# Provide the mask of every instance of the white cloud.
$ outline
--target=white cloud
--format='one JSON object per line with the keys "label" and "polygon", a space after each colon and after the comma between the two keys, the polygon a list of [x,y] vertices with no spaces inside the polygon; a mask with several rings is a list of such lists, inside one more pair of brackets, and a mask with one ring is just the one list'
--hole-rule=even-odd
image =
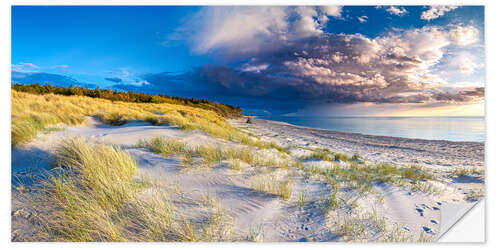
{"label": "white cloud", "polygon": [[432,6],[427,10],[421,13],[421,19],[423,19],[429,21],[437,18],[444,15],[445,13],[453,10],[459,7],[455,6]]}
{"label": "white cloud", "polygon": [[40,67],[32,63],[30,63],[20,62],[20,63],[12,65],[12,70],[15,71],[25,73],[37,72],[36,68],[37,69],[41,68]]}
{"label": "white cloud", "polygon": [[462,73],[469,74],[473,73],[479,66],[478,60],[475,56],[468,52],[461,52],[454,56],[450,58],[450,59],[447,64],[447,68],[454,71],[458,71]]}
{"label": "white cloud", "polygon": [[265,63],[263,64],[254,65],[250,64],[245,64],[240,68],[242,71],[249,72],[256,72],[258,73],[266,69],[271,65],[267,63]]}
{"label": "white cloud", "polygon": [[[453,65],[448,66],[443,70],[466,73],[471,73],[480,66],[472,55],[467,53],[460,53],[460,48],[451,46],[455,42],[450,33],[457,28],[443,27],[423,27],[425,28],[408,30],[370,39],[362,35],[336,35],[328,38],[326,44],[307,44],[308,51],[296,53],[297,58],[283,62],[286,72],[301,78],[311,79],[320,86],[334,87],[337,94],[344,89],[351,96],[359,99],[376,101],[382,99],[388,102],[427,102],[435,98],[441,100],[469,100],[465,93],[460,94],[456,93],[450,94],[441,87],[453,85],[447,79],[433,73],[438,65],[442,65],[444,56],[452,51],[458,55],[452,59]],[[311,86],[310,91],[316,91]]]}
{"label": "white cloud", "polygon": [[342,14],[342,6],[339,6],[331,5],[329,6],[324,6],[318,7],[325,13],[329,16],[333,16],[339,18],[341,18]]}
{"label": "white cloud", "polygon": [[366,16],[360,16],[362,17],[358,17],[359,22],[363,23],[366,22],[367,22],[368,17]]}
{"label": "white cloud", "polygon": [[65,69],[71,67],[68,65],[65,64],[61,65],[56,65],[52,67],[54,68],[58,68]]}
{"label": "white cloud", "polygon": [[403,7],[390,6],[390,7],[386,9],[386,11],[394,15],[401,16],[402,16],[408,13],[408,11]]}
{"label": "white cloud", "polygon": [[[236,70],[229,67],[216,67],[204,69],[203,75],[210,78],[212,83],[219,83],[228,89],[247,91],[244,87],[246,83],[259,93],[275,93],[275,88],[294,89],[303,96],[330,98],[340,101],[365,101],[401,103],[443,101],[466,101],[481,91],[449,93],[441,86],[449,86],[449,75],[435,73],[440,70],[449,71],[443,67],[443,58],[469,48],[464,47],[479,41],[480,31],[471,26],[448,25],[444,26],[429,26],[407,30],[397,29],[373,39],[360,34],[331,34],[324,29],[330,17],[341,18],[342,8],[327,10],[322,7],[301,6],[303,7],[212,7],[204,9],[190,21],[198,23],[191,28],[191,33],[186,33],[192,40],[196,53],[220,53],[235,61],[244,60]],[[456,59],[454,75],[470,74],[482,66],[472,59],[464,56]],[[422,15],[430,20],[454,8],[431,7],[428,14]],[[392,6],[385,9],[392,14],[400,16],[409,13],[405,8]],[[358,22],[367,22],[367,16],[359,16]],[[255,74],[239,74],[243,71]]]}
{"label": "white cloud", "polygon": [[266,45],[272,44],[283,43],[306,37],[321,35],[324,27],[328,21],[330,16],[337,18],[341,18],[342,12],[342,6],[328,6],[316,7],[310,6],[288,7],[253,7],[246,6],[242,7],[206,7],[194,15],[185,25],[169,36],[171,40],[182,39],[188,39],[194,44],[194,51],[201,54],[211,52],[221,48],[238,50],[242,52],[250,52],[259,50]]}
{"label": "white cloud", "polygon": [[479,41],[479,33],[478,29],[472,26],[457,26],[457,27],[451,30],[450,30],[449,34],[451,38],[457,45],[461,46],[465,46],[470,45]]}

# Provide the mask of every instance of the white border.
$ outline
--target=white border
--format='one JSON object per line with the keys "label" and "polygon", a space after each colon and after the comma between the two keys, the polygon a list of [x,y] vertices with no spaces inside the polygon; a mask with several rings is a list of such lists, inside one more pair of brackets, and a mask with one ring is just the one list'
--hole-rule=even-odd
{"label": "white border", "polygon": [[[498,248],[500,240],[498,236],[498,229],[494,228],[499,224],[497,212],[500,207],[498,201],[498,182],[496,178],[500,167],[496,158],[500,147],[499,129],[500,125],[496,109],[500,108],[500,97],[498,73],[500,69],[498,64],[500,40],[498,38],[498,30],[500,10],[496,1],[445,1],[441,0],[433,1],[386,1],[382,0],[374,1],[368,1],[352,0],[348,1],[330,0],[251,0],[230,1],[224,0],[197,1],[193,0],[178,1],[154,1],[150,0],[140,1],[127,0],[103,1],[96,0],[74,1],[55,0],[49,1],[30,0],[3,2],[1,12],[3,38],[1,42],[3,49],[2,72],[2,98],[0,98],[2,117],[0,138],[2,143],[1,159],[5,159],[3,166],[3,185],[1,194],[3,207],[0,214],[2,219],[1,236],[1,241],[6,247],[19,249],[30,248],[51,249],[55,247],[63,249],[85,248],[90,249],[102,248],[113,249],[135,249],[139,247],[143,247],[163,249],[167,248],[184,249],[202,248],[233,249],[237,247],[243,249],[251,249],[256,247],[266,249],[274,248],[278,249],[303,248],[334,248],[347,249],[368,247],[377,249],[398,248],[422,248],[421,244],[390,244],[312,243],[307,244],[293,243],[256,244],[246,243],[232,244],[228,243],[206,244],[191,243],[187,244],[165,243],[106,243],[102,244],[94,243],[77,244],[67,243],[10,243],[10,117],[10,66],[11,62],[10,53],[10,24],[11,20],[10,13],[11,5],[237,5],[333,5],[337,4],[348,5],[427,5],[431,4],[466,5],[485,5],[486,18],[485,23],[487,73],[486,92],[487,133],[486,148],[486,177],[487,191],[486,210],[487,214],[486,229],[486,238],[487,244],[435,244],[425,245],[425,247],[435,248],[450,247],[454,249],[469,249],[473,246],[494,247]],[[464,227],[470,230],[475,230],[472,225],[464,221]]]}

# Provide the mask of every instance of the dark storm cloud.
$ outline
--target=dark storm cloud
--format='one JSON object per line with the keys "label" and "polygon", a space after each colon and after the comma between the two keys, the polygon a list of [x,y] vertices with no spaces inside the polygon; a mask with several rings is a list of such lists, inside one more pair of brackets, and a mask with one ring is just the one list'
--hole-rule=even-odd
{"label": "dark storm cloud", "polygon": [[458,39],[461,28],[445,27],[427,27],[391,33],[384,36],[369,38],[359,34],[352,35],[323,33],[307,36],[296,36],[283,39],[273,35],[263,38],[259,35],[250,39],[258,39],[258,46],[245,49],[241,45],[241,40],[233,40],[225,39],[212,41],[213,45],[202,50],[233,63],[222,65],[205,65],[179,75],[164,73],[144,75],[144,79],[149,83],[145,89],[163,91],[168,94],[181,95],[218,100],[234,98],[244,99],[248,103],[268,107],[272,104],[296,108],[311,105],[329,103],[357,103],[361,102],[382,103],[450,103],[479,101],[484,97],[484,89],[462,89],[456,87],[449,91],[444,86],[450,85],[432,74],[431,68],[439,63],[448,47],[463,44],[463,38]]}
{"label": "dark storm cloud", "polygon": [[471,90],[464,90],[460,91],[457,93],[439,93],[434,95],[434,98],[439,101],[454,102],[466,102],[473,101],[479,99],[484,98],[484,89],[485,88],[481,87],[479,88],[475,88]]}
{"label": "dark storm cloud", "polygon": [[[358,35],[338,35],[326,34],[324,35],[301,39],[275,49],[272,53],[255,52],[251,58],[236,66],[218,65],[204,65],[184,74],[174,75],[170,73],[148,74],[143,78],[151,84],[144,88],[163,90],[167,93],[206,98],[238,97],[258,100],[264,104],[270,100],[292,103],[296,106],[325,103],[355,103],[359,102],[394,103],[463,102],[473,101],[484,96],[482,88],[471,90],[460,90],[450,93],[433,87],[423,79],[415,77],[414,73],[424,68],[439,56],[440,47],[433,46],[418,48],[419,53],[397,50],[403,44],[392,44],[392,41],[371,39]],[[419,39],[428,33],[413,35],[414,41]],[[413,46],[410,40],[405,46]]]}

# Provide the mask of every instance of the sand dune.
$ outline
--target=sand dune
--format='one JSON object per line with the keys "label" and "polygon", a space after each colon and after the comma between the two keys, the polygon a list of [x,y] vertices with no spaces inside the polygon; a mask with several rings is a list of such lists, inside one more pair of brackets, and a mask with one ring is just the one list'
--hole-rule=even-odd
{"label": "sand dune", "polygon": [[[336,210],[328,209],[329,200],[332,190],[321,178],[315,178],[298,170],[269,169],[261,166],[250,166],[244,162],[241,170],[237,171],[229,168],[230,160],[224,160],[210,168],[186,168],[179,157],[166,157],[136,146],[139,140],[148,140],[158,136],[182,140],[188,145],[216,145],[223,148],[235,148],[241,145],[212,137],[198,131],[187,131],[167,126],[156,126],[143,122],[135,122],[120,126],[109,126],[90,118],[85,125],[65,128],[60,131],[42,135],[22,148],[14,148],[12,152],[12,172],[14,185],[18,187],[20,179],[29,186],[34,177],[48,171],[55,146],[63,139],[76,136],[100,143],[109,143],[121,146],[135,157],[139,166],[139,176],[145,176],[157,182],[165,193],[171,193],[175,204],[186,216],[195,220],[207,209],[207,203],[220,204],[226,213],[232,240],[270,241],[393,241],[436,240],[442,230],[442,225],[449,225],[456,216],[443,215],[445,206],[462,208],[474,203],[465,201],[471,192],[482,193],[484,176],[453,177],[451,173],[456,167],[477,167],[483,169],[484,144],[480,143],[459,143],[443,141],[432,141],[361,135],[299,127],[282,123],[254,119],[251,125],[244,119],[230,121],[234,126],[289,148],[293,157],[300,157],[311,151],[306,148],[328,148],[335,152],[341,152],[349,154],[358,153],[369,162],[387,162],[399,165],[416,164],[426,165],[438,178],[434,181],[429,181],[429,185],[440,188],[439,194],[416,191],[389,183],[376,183],[370,192],[359,194],[347,184],[340,185],[337,196],[340,205]],[[258,191],[252,183],[253,179],[272,174],[277,176],[291,173],[294,177],[291,196],[288,200],[271,193]],[[18,195],[14,190],[12,205],[13,216],[12,221],[13,241],[33,241],[29,231],[29,209],[23,201],[23,195]],[[305,168],[312,166],[328,166],[332,163],[314,159],[305,163]],[[349,233],[347,225],[363,233]],[[453,209],[446,212],[463,213],[460,209]],[[266,150],[267,154],[276,154],[275,150]],[[24,217],[20,211],[28,213]],[[347,164],[340,162],[341,167]]]}

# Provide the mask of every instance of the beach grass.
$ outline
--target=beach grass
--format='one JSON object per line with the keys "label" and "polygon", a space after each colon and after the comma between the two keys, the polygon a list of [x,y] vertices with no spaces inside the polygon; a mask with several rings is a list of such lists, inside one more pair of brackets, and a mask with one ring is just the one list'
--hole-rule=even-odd
{"label": "beach grass", "polygon": [[76,138],[63,141],[56,151],[56,170],[61,170],[46,180],[39,184],[33,194],[33,207],[36,212],[35,222],[36,228],[36,240],[51,241],[204,241],[223,240],[231,234],[227,228],[230,224],[223,220],[223,211],[220,207],[209,214],[205,223],[201,224],[193,223],[184,217],[170,200],[168,194],[149,184],[136,179],[137,165],[135,160],[130,154],[116,146],[90,143],[80,139]]}
{"label": "beach grass", "polygon": [[[414,165],[406,166],[397,166],[385,163],[371,164],[363,164],[352,161],[349,164],[343,167],[335,163],[331,163],[325,167],[321,167],[312,165],[306,167],[298,165],[305,175],[315,177],[332,184],[339,180],[349,184],[360,193],[366,193],[371,191],[372,185],[379,183],[392,183],[396,185],[408,187],[413,190],[431,193],[437,193],[440,191],[426,181],[435,179],[435,176],[421,166]],[[334,191],[335,189],[332,185]]]}
{"label": "beach grass", "polygon": [[11,90],[12,102],[12,117],[11,144],[15,146],[22,145],[36,138],[39,132],[49,129],[58,124],[63,124],[72,126],[84,123],[87,117],[95,117],[107,124],[118,126],[134,121],[145,121],[157,125],[170,125],[186,130],[193,130],[197,129],[215,137],[261,148],[274,149],[280,152],[289,153],[288,149],[279,145],[274,142],[264,141],[246,134],[233,127],[221,116],[213,111],[184,105],[164,103],[159,104],[153,103],[133,103],[81,96],[68,96],[51,94],[39,95]]}
{"label": "beach grass", "polygon": [[458,168],[454,168],[451,173],[451,176],[461,177],[477,175],[484,175],[484,170],[477,167],[460,167]]}
{"label": "beach grass", "polygon": [[224,148],[213,145],[207,145],[189,146],[180,140],[178,139],[172,139],[158,136],[148,140],[140,140],[136,145],[137,147],[146,148],[152,152],[160,154],[166,157],[172,157],[174,156],[183,157],[183,163],[193,163],[193,157],[197,157],[201,160],[201,164],[209,167],[220,164],[224,160],[229,160],[233,161],[230,165],[236,160],[252,165],[256,166],[256,165],[286,169],[295,164],[295,162],[289,159],[288,155],[280,151],[275,151],[266,156],[259,152],[258,150],[264,150],[269,148],[261,148],[249,146],[231,147],[226,147]]}
{"label": "beach grass", "polygon": [[287,175],[279,175],[274,172],[268,174],[262,173],[251,177],[250,182],[250,186],[254,189],[260,192],[276,195],[280,197],[285,200],[290,199],[293,189],[294,180],[294,176],[286,174]]}

